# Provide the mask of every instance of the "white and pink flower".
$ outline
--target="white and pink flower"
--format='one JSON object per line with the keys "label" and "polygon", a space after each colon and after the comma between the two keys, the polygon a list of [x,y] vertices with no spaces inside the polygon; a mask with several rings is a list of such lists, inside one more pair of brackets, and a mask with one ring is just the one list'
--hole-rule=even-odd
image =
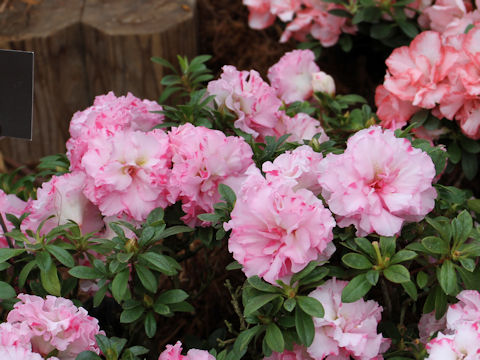
{"label": "white and pink flower", "polygon": [[363,236],[374,232],[383,236],[391,236],[399,232],[404,222],[419,221],[433,209],[437,191],[431,186],[436,172],[431,158],[422,150],[414,148],[407,139],[396,138],[392,130],[382,131],[381,127],[375,126],[358,132],[348,140],[345,152],[339,155],[330,154],[320,163],[321,171],[319,182],[322,188],[322,194],[332,212],[337,215],[337,225],[343,227],[354,225],[357,230],[357,236]]}
{"label": "white and pink flower", "polygon": [[215,360],[214,356],[210,354],[206,350],[190,349],[187,353],[187,355],[181,355],[182,349],[182,345],[180,341],[176,341],[178,342],[174,345],[167,345],[165,350],[159,356],[158,360]]}

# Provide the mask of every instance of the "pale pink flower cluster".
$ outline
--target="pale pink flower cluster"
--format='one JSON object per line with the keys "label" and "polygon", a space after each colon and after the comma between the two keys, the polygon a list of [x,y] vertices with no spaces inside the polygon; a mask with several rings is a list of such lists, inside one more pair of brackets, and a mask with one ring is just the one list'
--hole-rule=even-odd
{"label": "pale pink flower cluster", "polygon": [[[45,299],[33,295],[19,294],[18,297],[21,301],[15,304],[13,310],[8,314],[7,323],[0,324],[0,353],[2,359],[40,359],[55,350],[59,351],[56,356],[48,359],[74,360],[80,352],[88,350],[99,354],[100,350],[96,344],[95,335],[105,333],[99,329],[98,320],[89,316],[86,310],[82,308],[78,308],[69,300],[48,295]],[[15,354],[20,357],[15,358]]]}
{"label": "pale pink flower cluster", "polygon": [[312,344],[307,350],[312,359],[317,360],[326,359],[347,360],[351,358],[360,360],[383,359],[381,354],[389,348],[390,341],[377,332],[377,326],[381,318],[382,307],[372,300],[366,301],[362,299],[352,303],[342,303],[341,298],[342,291],[349,282],[330,279],[308,295],[321,302],[325,311],[324,318],[313,318],[315,329],[315,336]]}
{"label": "pale pink flower cluster", "polygon": [[332,242],[335,222],[330,212],[324,208],[322,202],[309,190],[302,188],[293,189],[297,180],[294,175],[290,180],[280,176],[270,176],[266,180],[255,166],[251,166],[247,171],[248,176],[237,193],[237,200],[229,222],[224,224],[225,230],[232,230],[229,242],[229,251],[233,253],[233,257],[243,266],[243,270],[248,277],[258,275],[268,282],[276,285],[276,280],[288,281],[292,274],[301,270],[312,260],[328,260],[335,248]]}
{"label": "pale pink flower cluster", "polygon": [[383,236],[392,236],[399,232],[404,222],[419,221],[433,209],[437,191],[431,186],[435,175],[434,164],[429,156],[421,150],[414,148],[406,138],[396,138],[392,130],[383,130],[377,125],[358,132],[348,139],[346,151],[340,155],[330,154],[320,163],[319,183],[322,188],[322,194],[332,212],[337,215],[337,226],[345,227],[353,224],[357,230],[357,236],[364,236],[374,232]]}
{"label": "pale pink flower cluster", "polygon": [[426,344],[426,348],[429,355],[427,359],[431,360],[444,359],[462,359],[471,360],[478,359],[480,352],[480,293],[473,290],[464,290],[457,295],[459,302],[448,307],[444,322],[445,326],[441,329],[437,327],[427,330],[430,336],[436,330],[441,330],[435,338]]}
{"label": "pale pink flower cluster", "polygon": [[349,23],[346,18],[333,15],[328,12],[334,9],[346,9],[341,5],[326,2],[321,0],[243,0],[243,4],[247,6],[249,10],[249,26],[255,29],[263,29],[272,25],[277,17],[282,21],[287,23],[285,30],[280,39],[281,42],[286,42],[292,37],[299,41],[305,41],[307,35],[309,34],[314,38],[319,40],[323,47],[328,47],[336,44],[342,32],[353,34],[356,32],[356,27]]}
{"label": "pale pink flower cluster", "polygon": [[233,66],[224,66],[220,78],[209,82],[208,91],[210,95],[215,95],[215,101],[220,110],[227,108],[236,115],[234,126],[251,135],[256,141],[263,141],[266,136],[280,137],[285,134],[291,134],[287,141],[303,143],[303,140],[310,140],[316,133],[324,133],[319,121],[303,113],[298,114],[292,118],[288,116],[280,108],[284,102],[288,104],[297,101],[303,101],[309,99],[313,93],[313,75],[320,71],[314,60],[314,53],[309,50],[295,50],[285,54],[279,61],[269,69],[268,75],[271,85],[264,81],[257,71],[239,71]]}
{"label": "pale pink flower cluster", "polygon": [[465,135],[474,139],[480,139],[480,46],[480,26],[470,30],[467,34],[461,33],[449,36],[442,36],[439,32],[427,31],[419,34],[410,45],[395,49],[386,62],[388,68],[383,86],[377,88],[375,99],[378,109],[377,113],[382,122],[382,126],[393,129],[400,128],[420,109],[431,109],[435,116],[457,121]]}
{"label": "pale pink flower cluster", "polygon": [[187,224],[193,226],[201,224],[196,215],[212,212],[214,204],[220,201],[220,196],[217,190],[220,183],[225,184],[234,189],[238,188],[246,170],[253,162],[252,157],[253,153],[250,147],[241,137],[228,137],[220,131],[212,130],[202,127],[196,127],[190,124],[186,124],[177,128],[173,128],[169,134],[170,142],[170,150],[173,154],[172,161],[173,165],[168,182],[169,200],[172,204],[181,199],[183,211],[187,214],[181,219]]}
{"label": "pale pink flower cluster", "polygon": [[215,360],[214,356],[210,354],[206,350],[190,349],[187,353],[187,355],[181,355],[182,349],[182,345],[180,341],[177,341],[175,345],[166,345],[166,349],[159,356],[158,360]]}

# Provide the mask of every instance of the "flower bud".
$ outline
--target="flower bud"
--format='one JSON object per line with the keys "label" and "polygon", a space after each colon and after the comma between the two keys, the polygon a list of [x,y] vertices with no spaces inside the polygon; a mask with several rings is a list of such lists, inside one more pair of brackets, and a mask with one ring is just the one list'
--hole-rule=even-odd
{"label": "flower bud", "polygon": [[311,74],[313,75],[312,76],[312,85],[314,92],[319,92],[326,93],[332,96],[336,95],[335,94],[335,84],[333,78],[329,75],[322,71]]}

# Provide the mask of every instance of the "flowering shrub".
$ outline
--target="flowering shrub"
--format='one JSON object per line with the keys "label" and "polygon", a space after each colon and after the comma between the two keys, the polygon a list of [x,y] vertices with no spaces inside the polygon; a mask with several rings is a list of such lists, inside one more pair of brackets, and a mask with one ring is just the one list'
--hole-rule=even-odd
{"label": "flowering shrub", "polygon": [[[161,58],[152,59],[173,71],[161,80],[165,88],[159,104],[132,96],[100,95],[92,106],[73,115],[66,154],[48,157],[41,162],[38,176],[1,175],[0,300],[4,322],[0,326],[0,355],[1,359],[158,360],[232,360],[409,359],[478,358],[480,290],[478,259],[480,255],[479,201],[469,189],[460,188],[464,176],[474,178],[480,150],[477,119],[480,31],[475,27],[455,32],[468,22],[475,25],[477,12],[469,2],[458,3],[309,1],[245,0],[253,27],[268,27],[277,17],[286,23],[282,39],[315,37],[326,47],[339,41],[347,48],[349,38],[340,33],[368,32],[384,42],[399,38],[397,30],[413,38],[411,44],[396,48],[387,60],[386,81],[376,90],[377,114],[360,95],[336,93],[334,80],[316,65],[314,52],[306,49],[289,51],[269,69],[266,82],[257,71],[224,66],[218,79],[214,79],[205,65],[210,57],[178,58],[180,69]],[[416,19],[429,30],[417,35]],[[453,182],[444,179],[453,171],[461,175]],[[381,31],[391,28],[393,34],[381,35]]]}

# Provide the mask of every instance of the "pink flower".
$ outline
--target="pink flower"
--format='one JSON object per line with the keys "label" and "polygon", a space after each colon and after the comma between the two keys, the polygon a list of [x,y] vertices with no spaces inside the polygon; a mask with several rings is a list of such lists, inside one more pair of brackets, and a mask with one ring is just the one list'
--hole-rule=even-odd
{"label": "pink flower", "polygon": [[341,293],[348,282],[330,279],[308,295],[322,302],[326,315],[322,318],[313,318],[315,327],[315,335],[312,345],[307,349],[310,356],[316,360],[334,357],[340,359],[348,359],[350,355],[355,359],[367,360],[381,358],[381,354],[388,349],[390,342],[377,333],[377,326],[381,318],[382,307],[372,300],[365,301],[361,299],[352,303],[341,303]]}
{"label": "pink flower", "polygon": [[180,341],[176,341],[178,342],[174,345],[167,345],[165,350],[159,356],[158,360],[215,360],[214,356],[210,354],[205,350],[192,349],[188,351],[186,356],[181,355],[182,349],[182,345]]}
{"label": "pink flower", "polygon": [[267,180],[274,181],[275,177],[280,177],[284,183],[290,183],[294,191],[301,189],[307,189],[311,191],[316,195],[320,194],[321,188],[318,182],[318,177],[320,173],[320,163],[323,158],[322,154],[314,151],[311,147],[305,145],[299,147],[292,151],[287,151],[279,156],[273,162],[265,162],[262,166],[262,170],[266,175]]}
{"label": "pink flower", "polygon": [[435,174],[434,164],[427,154],[419,149],[413,148],[407,139],[396,138],[391,130],[382,131],[381,127],[375,126],[358,132],[348,140],[345,152],[339,155],[330,154],[320,163],[321,171],[319,182],[322,187],[322,194],[332,212],[337,215],[337,226],[345,227],[353,224],[357,230],[357,236],[364,236],[373,232],[383,236],[391,236],[399,232],[404,221],[419,221],[433,209],[436,192],[432,185]]}
{"label": "pink flower", "polygon": [[98,321],[94,318],[89,316],[85,309],[75,307],[71,301],[63,298],[59,298],[52,296],[47,296],[45,300],[37,296],[23,294],[19,294],[18,297],[21,301],[15,304],[13,310],[8,314],[7,321],[14,326],[17,324],[25,324],[29,326],[31,334],[31,342],[33,351],[44,356],[57,349],[59,359],[66,360],[74,360],[79,353],[86,350],[91,350],[99,355],[100,351],[96,344],[95,334],[104,334],[99,328]]}
{"label": "pink flower", "polygon": [[272,14],[270,10],[270,4],[271,0],[243,0],[243,4],[247,6],[249,10],[249,19],[248,17],[249,26],[253,29],[263,29],[268,27],[274,23],[275,19],[275,15]]}
{"label": "pink flower", "polygon": [[[0,358],[3,360],[42,360],[44,359],[40,354],[32,352],[31,350],[22,347],[8,346],[0,346]],[[50,357],[47,359],[51,360],[58,359],[55,357]]]}
{"label": "pink flower", "polygon": [[[456,19],[461,18],[467,13],[467,9],[463,0],[436,0],[434,5],[428,7],[423,10],[422,15],[426,17],[427,26],[432,30],[442,33],[444,32],[449,24]],[[471,7],[471,4],[468,6]]]}
{"label": "pink flower", "polygon": [[170,173],[171,156],[168,137],[162,130],[154,130],[147,133],[136,131],[117,132],[108,138],[98,137],[93,140],[89,149],[83,157],[82,162],[87,178],[87,182],[84,193],[91,202],[98,206],[103,215],[107,216],[116,215],[120,216],[124,215],[139,221],[145,220],[149,212],[158,207],[165,207],[170,204],[167,199]]}
{"label": "pink flower", "polygon": [[333,252],[334,247],[331,243],[333,236],[332,230],[335,223],[329,211],[323,207],[322,201],[316,198],[313,193],[305,189],[293,190],[290,182],[285,182],[280,176],[272,181],[268,181],[261,175],[259,170],[253,165],[245,172],[248,176],[237,194],[237,200],[229,222],[224,224],[225,231],[232,230],[229,242],[229,251],[233,253],[233,257],[243,266],[243,270],[248,277],[256,275],[273,284],[280,279],[288,281],[292,274],[301,270],[312,260],[326,260]]}
{"label": "pink flower", "polygon": [[384,85],[380,85],[376,88],[375,97],[375,101],[377,108],[377,115],[381,121],[381,126],[388,129],[395,130],[401,128],[409,121],[413,114],[417,112],[419,108],[411,104],[411,101],[405,101],[400,99],[392,93],[385,89]]}
{"label": "pink flower", "polygon": [[208,93],[216,96],[215,100],[220,108],[225,107],[234,112],[237,116],[234,126],[251,135],[260,141],[266,136],[279,136],[278,126],[281,114],[278,110],[282,104],[281,100],[276,96],[276,91],[264,81],[256,71],[239,71],[233,66],[224,66],[220,79],[208,83]]}
{"label": "pink flower", "polygon": [[303,101],[308,99],[313,95],[312,78],[312,74],[320,70],[315,61],[315,54],[310,50],[293,50],[284,54],[280,60],[268,70],[268,78],[272,86],[275,90],[279,98],[288,104],[297,101]]}
{"label": "pink flower", "polygon": [[[14,226],[7,219],[5,215],[7,214],[11,214],[19,218],[26,210],[28,203],[22,200],[16,196],[12,194],[7,194],[2,190],[0,188],[0,212],[6,225],[7,231],[13,230]],[[6,238],[4,237],[4,233],[2,228],[0,228],[0,248],[6,247],[8,246]]]}
{"label": "pink flower", "polygon": [[435,317],[435,311],[427,314],[422,314],[418,324],[420,340],[423,343],[427,343],[430,337],[436,333],[436,332],[445,330],[446,326],[446,317],[444,316],[438,320]]}
{"label": "pink flower", "polygon": [[285,114],[282,115],[281,120],[281,125],[280,123],[277,129],[280,131],[279,135],[290,134],[287,140],[288,142],[292,142],[303,143],[304,140],[311,140],[315,135],[319,133],[321,134],[318,139],[319,143],[321,143],[329,140],[329,137],[325,133],[319,121],[304,113],[298,113],[292,118]]}
{"label": "pink flower", "polygon": [[473,323],[465,323],[460,327],[451,335],[446,335],[440,332],[437,337],[431,340],[426,346],[429,357],[425,360],[452,359],[477,360],[480,353],[480,322],[475,322]]}
{"label": "pink flower", "polygon": [[411,102],[413,106],[417,106],[428,109],[432,109],[440,102],[442,98],[449,90],[449,84],[443,81],[451,70],[455,63],[458,56],[456,51],[451,47],[442,45],[442,40],[440,34],[432,31],[427,31],[418,35],[411,43],[409,47],[405,46],[395,49],[386,61],[388,67],[388,71],[384,83],[385,89],[392,93],[401,100]]}
{"label": "pink flower", "polygon": [[325,93],[331,96],[334,96],[336,90],[335,83],[332,77],[324,72],[322,71],[318,71],[320,72],[313,73],[312,76],[312,84],[313,90],[314,92],[318,92]]}
{"label": "pink flower", "polygon": [[81,172],[75,172],[57,176],[53,176],[50,181],[42,184],[42,187],[37,190],[37,199],[30,201],[26,211],[31,213],[22,224],[22,229],[29,229],[35,232],[42,221],[46,220],[49,216],[54,215],[54,217],[46,221],[42,229],[41,234],[45,234],[57,226],[66,224],[71,219],[80,226],[82,233],[95,232],[99,231],[103,226],[103,222],[98,208],[89,201],[83,193],[87,176]]}
{"label": "pink flower", "polygon": [[213,212],[213,204],[221,201],[217,186],[221,183],[236,189],[244,176],[244,172],[253,162],[252,157],[253,153],[250,147],[242,138],[233,136],[226,137],[222,132],[201,127],[196,127],[188,123],[177,128],[173,128],[169,134],[173,166],[169,182],[170,200],[173,203],[181,199],[183,211],[187,214],[181,219],[190,226],[195,226],[202,222],[196,218],[198,214]]}
{"label": "pink flower", "polygon": [[270,9],[271,13],[277,15],[283,22],[291,21],[296,11],[300,10],[303,0],[270,0]]}
{"label": "pink flower", "polygon": [[8,322],[0,323],[0,347],[10,346],[19,347],[31,350],[31,340],[32,334],[29,326],[25,323],[18,323],[12,324]]}
{"label": "pink flower", "polygon": [[271,356],[263,358],[265,359],[263,360],[313,360],[309,355],[307,352],[307,349],[302,346],[296,345],[295,343],[293,350],[294,351],[286,350],[281,354],[274,352],[273,352]]}
{"label": "pink flower", "polygon": [[457,295],[458,303],[449,306],[446,315],[447,327],[452,330],[461,327],[463,323],[468,322],[472,323],[479,321],[480,317],[480,292],[473,290],[464,290]]}
{"label": "pink flower", "polygon": [[96,97],[93,105],[83,111],[75,113],[70,123],[70,131],[71,137],[67,142],[67,155],[71,163],[71,170],[82,168],[81,161],[83,156],[88,149],[91,139],[98,136],[111,136],[118,131],[129,130],[149,131],[152,127],[163,122],[164,115],[152,112],[162,110],[162,108],[158,103],[148,100],[141,100],[129,93],[126,96],[116,97],[112,91],[107,94]]}

